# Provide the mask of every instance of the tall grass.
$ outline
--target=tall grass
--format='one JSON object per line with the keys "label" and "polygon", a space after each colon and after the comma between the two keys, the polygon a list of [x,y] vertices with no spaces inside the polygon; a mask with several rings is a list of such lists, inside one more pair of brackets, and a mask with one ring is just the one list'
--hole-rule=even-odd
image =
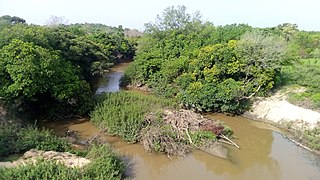
{"label": "tall grass", "polygon": [[145,115],[150,112],[156,111],[162,108],[170,106],[175,106],[172,100],[160,98],[150,95],[145,95],[135,92],[121,91],[114,93],[105,93],[103,102],[102,102],[96,106],[95,110],[91,114],[91,121],[103,128],[107,129],[107,130],[110,135],[118,135],[123,139],[130,142],[135,142],[138,140],[139,132],[144,127],[143,123]]}

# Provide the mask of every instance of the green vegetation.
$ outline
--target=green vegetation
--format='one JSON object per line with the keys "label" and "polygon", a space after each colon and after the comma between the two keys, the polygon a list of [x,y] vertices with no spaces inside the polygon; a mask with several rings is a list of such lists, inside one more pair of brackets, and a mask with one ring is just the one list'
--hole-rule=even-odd
{"label": "green vegetation", "polygon": [[319,90],[320,84],[319,80],[320,78],[320,59],[312,58],[310,59],[302,59],[296,63],[290,66],[286,66],[282,68],[283,80],[283,84],[287,86],[286,90],[287,89],[296,87],[296,89],[303,89],[299,92],[290,92],[288,100],[294,104],[307,108],[316,110],[320,110],[320,88]]}
{"label": "green vegetation", "polygon": [[[320,77],[320,58],[309,58],[307,59],[302,59],[291,65],[282,67],[282,86],[283,84],[282,90],[288,92],[288,101],[296,105],[306,108],[315,110],[320,112],[320,85],[319,81]],[[297,130],[293,133],[298,137],[309,147],[315,150],[320,151],[320,127],[316,127],[312,129],[305,129]]]}
{"label": "green vegetation", "polygon": [[92,162],[82,168],[70,168],[60,163],[58,163],[52,160],[50,161],[39,160],[34,164],[22,165],[18,167],[14,168],[4,169],[6,168],[0,168],[0,178],[3,179],[13,180],[18,179],[24,180],[41,179],[51,179],[55,180],[62,179],[74,180],[79,179],[93,179],[97,180],[114,179],[122,179],[124,176],[125,165],[118,155],[111,150],[109,146],[105,145],[101,145],[92,147],[88,154],[87,158],[90,158]]}
{"label": "green vegetation", "polygon": [[0,125],[0,160],[4,158],[5,156],[18,153],[24,153],[24,152],[34,148],[40,150],[50,150],[62,152],[70,150],[70,144],[64,139],[57,137],[47,130],[40,130],[37,128],[29,126],[30,127],[22,127],[18,125],[7,124],[5,125]]}
{"label": "green vegetation", "polygon": [[[128,142],[141,142],[147,151],[163,153],[170,155],[185,155],[193,147],[204,146],[209,143],[217,140],[217,135],[221,133],[228,136],[232,135],[232,131],[223,124],[217,123],[212,120],[205,119],[199,115],[191,111],[183,110],[178,111],[173,109],[177,106],[171,99],[166,99],[150,95],[145,95],[141,93],[124,91],[113,93],[109,93],[105,94],[101,103],[97,105],[95,110],[91,114],[91,120],[102,128],[106,129],[108,134],[120,136],[124,140]],[[201,130],[201,123],[205,129]]]}
{"label": "green vegetation", "polygon": [[47,26],[27,25],[23,19],[17,17],[5,16],[1,16],[0,21],[0,97],[9,105],[13,104],[13,111],[20,112],[25,115],[30,111],[33,119],[46,117],[48,119],[61,119],[67,116],[74,115],[82,115],[88,112],[92,109],[91,91],[94,90],[90,86],[95,78],[108,71],[108,68],[124,59],[133,57],[135,49],[135,41],[129,39],[124,35],[125,31],[121,26],[117,28],[107,26],[99,24],[86,24],[64,25]]}
{"label": "green vegetation", "polygon": [[310,148],[315,150],[320,151],[320,126],[316,127],[312,129],[306,130],[302,133],[302,136],[303,142],[307,144]]}
{"label": "green vegetation", "polygon": [[217,140],[217,139],[216,135],[209,131],[196,131],[198,132],[191,133],[190,136],[194,144],[196,144],[198,146],[205,146],[208,142]]}
{"label": "green vegetation", "polygon": [[[47,26],[28,25],[24,19],[14,16],[0,16],[0,100],[13,112],[24,115],[30,114],[32,119],[61,119],[75,115],[84,115],[91,111],[94,105],[92,95],[94,89],[93,82],[99,76],[107,72],[109,68],[125,59],[134,58],[134,64],[126,71],[120,85],[148,86],[157,96],[123,91],[115,93],[107,93],[96,98],[101,101],[91,113],[92,121],[112,135],[116,135],[129,142],[142,142],[147,150],[164,153],[171,155],[175,154],[180,155],[188,151],[191,146],[200,147],[216,140],[221,134],[232,136],[232,130],[224,125],[201,119],[189,111],[178,111],[172,110],[179,104],[186,108],[204,112],[216,112],[240,114],[249,109],[251,98],[257,95],[266,96],[275,86],[303,87],[305,91],[289,93],[289,101],[305,107],[320,110],[320,32],[299,31],[296,24],[285,23],[272,28],[254,28],[245,24],[234,24],[223,26],[215,26],[211,23],[202,21],[199,13],[189,14],[184,6],[166,8],[161,16],[158,16],[154,23],[148,23],[141,39],[125,37],[126,29],[120,27],[111,27],[100,24],[74,24],[70,25],[54,24]],[[4,123],[0,122],[0,158],[17,153],[22,153],[32,148],[43,150],[68,151],[88,156],[93,161],[84,168],[69,168],[57,162],[40,160],[36,163],[11,169],[0,169],[0,178],[5,179],[122,179],[124,173],[125,163],[106,145],[93,146],[89,152],[72,150],[69,143],[64,139],[56,137],[46,130],[41,130],[33,126],[25,126],[7,123],[6,119]],[[320,128],[298,132],[303,141],[311,148],[319,150]],[[199,118],[202,124],[192,118]],[[168,119],[173,113],[175,118]],[[186,116],[192,116],[188,121]]]}
{"label": "green vegetation", "polygon": [[144,127],[144,119],[145,115],[153,111],[157,111],[162,108],[170,106],[173,106],[174,103],[170,100],[159,98],[151,95],[149,96],[144,95],[134,92],[121,91],[114,93],[106,93],[103,102],[96,106],[95,110],[91,114],[91,121],[97,124],[102,128],[106,129],[110,135],[118,135],[123,139],[130,142],[137,142],[140,130]]}
{"label": "green vegetation", "polygon": [[165,122],[161,116],[161,114],[157,114],[156,118],[155,119],[151,118],[149,120],[149,124],[141,130],[140,134],[141,138],[140,140],[144,147],[146,151],[152,152],[163,153],[169,155],[175,155],[182,156],[189,152],[189,145],[190,145],[186,137],[182,134],[175,128],[171,125]]}
{"label": "green vegetation", "polygon": [[177,8],[171,7],[166,9],[161,17],[158,17],[156,22],[147,24],[145,33],[139,42],[137,53],[133,66],[130,67],[123,78],[123,84],[129,83],[149,86],[157,94],[167,97],[174,97],[187,108],[191,108],[200,111],[208,111],[240,114],[249,108],[249,99],[256,94],[265,95],[274,85],[276,80],[280,73],[281,66],[289,62],[293,59],[293,55],[287,49],[288,44],[282,36],[269,34],[259,30],[255,30],[249,26],[235,24],[222,27],[215,27],[210,23],[201,21],[198,14],[187,14],[185,6],[178,6]]}

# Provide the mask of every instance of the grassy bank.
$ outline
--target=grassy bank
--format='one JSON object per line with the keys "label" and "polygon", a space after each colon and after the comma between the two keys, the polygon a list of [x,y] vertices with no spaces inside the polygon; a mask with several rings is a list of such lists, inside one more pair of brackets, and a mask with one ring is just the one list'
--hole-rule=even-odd
{"label": "grassy bank", "polygon": [[319,154],[320,154],[320,125],[310,129],[311,128],[302,127],[304,128],[293,128],[292,124],[291,122],[287,122],[279,125],[279,126],[288,130],[292,133],[295,138],[293,138],[298,140],[298,141]]}
{"label": "grassy bank", "polygon": [[49,150],[57,151],[61,152],[71,150],[70,145],[65,139],[57,137],[58,136],[53,135],[49,130],[39,129],[33,126],[22,127],[21,125],[17,124],[7,124],[5,125],[0,125],[0,160],[9,155],[20,153],[24,153],[24,152],[34,148],[40,150],[48,151]]}
{"label": "grassy bank", "polygon": [[[282,84],[284,85],[283,89],[288,92],[288,101],[296,105],[313,110],[320,111],[320,80],[319,82],[320,76],[320,59],[313,58],[309,59],[302,59],[292,65],[288,66],[284,66],[282,69]],[[291,90],[296,89],[295,92]]]}
{"label": "grassy bank", "polygon": [[[4,118],[0,123],[0,161],[10,161],[10,159],[13,155],[22,154],[31,149],[36,149],[38,150],[49,151],[68,152],[85,157],[91,160],[89,164],[81,168],[71,168],[61,163],[58,163],[53,160],[48,160],[40,159],[34,164],[20,165],[13,168],[8,168],[0,167],[0,179],[14,180],[19,179],[23,180],[44,179],[66,179],[70,180],[83,179],[121,179],[124,177],[125,165],[124,161],[121,160],[119,155],[113,152],[109,146],[104,144],[90,146],[84,149],[73,149],[70,143],[64,138],[58,137],[48,130],[38,128],[33,125],[27,124],[28,123],[23,124],[17,121]],[[20,157],[15,157],[15,161]]]}
{"label": "grassy bank", "polygon": [[86,166],[82,168],[70,168],[60,163],[51,160],[51,161],[38,160],[35,164],[29,164],[8,169],[0,168],[0,179],[14,180],[18,179],[22,180],[43,179],[50,179],[54,180],[63,179],[73,180],[80,179],[95,179],[99,180],[112,179],[122,179],[124,176],[125,165],[118,155],[113,152],[109,146],[105,145],[100,145],[98,146],[93,146],[88,153],[87,158],[91,159],[91,163]]}
{"label": "grassy bank", "polygon": [[[309,109],[320,112],[320,74],[320,58],[308,58],[306,59],[301,59],[291,65],[289,65],[282,67],[281,74],[282,74],[281,81],[280,92],[287,94],[287,101],[293,104],[304,108]],[[320,125],[312,129],[306,128],[293,128],[291,123],[286,123],[281,126],[287,129],[293,133],[301,142],[310,148],[316,151],[320,151]]]}

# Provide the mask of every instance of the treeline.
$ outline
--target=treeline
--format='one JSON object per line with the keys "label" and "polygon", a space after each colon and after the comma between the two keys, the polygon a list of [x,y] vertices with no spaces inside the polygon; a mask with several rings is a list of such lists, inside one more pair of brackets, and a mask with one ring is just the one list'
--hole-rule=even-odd
{"label": "treeline", "polygon": [[89,111],[92,104],[90,83],[98,76],[108,71],[109,68],[123,59],[133,58],[135,51],[135,46],[136,40],[133,38],[130,39],[125,36],[125,31],[121,26],[117,27],[111,27],[99,24],[82,24],[42,26],[26,24],[22,18],[7,16],[2,16],[0,19],[0,95],[1,99],[14,106],[15,112],[19,109],[25,112],[32,112],[33,118],[38,118],[42,115],[56,118],[76,114],[83,114]]}
{"label": "treeline", "polygon": [[281,66],[291,64],[300,57],[315,57],[319,55],[320,32],[314,32],[298,31],[296,24],[285,23],[273,28],[256,28],[243,24],[234,24],[223,26],[215,26],[211,23],[202,21],[200,13],[188,14],[184,6],[166,8],[161,16],[158,16],[155,22],[146,24],[145,33],[138,43],[137,53],[134,64],[129,68],[122,80],[123,85],[131,84],[149,86],[157,94],[167,97],[173,97],[186,107],[201,111],[211,111],[238,114],[246,110],[249,106],[249,100],[256,95],[266,95],[276,84],[281,82]]}

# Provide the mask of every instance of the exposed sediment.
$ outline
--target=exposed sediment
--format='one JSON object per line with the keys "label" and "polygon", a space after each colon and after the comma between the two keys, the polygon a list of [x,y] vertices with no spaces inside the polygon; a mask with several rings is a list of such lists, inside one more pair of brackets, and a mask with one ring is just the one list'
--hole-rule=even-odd
{"label": "exposed sediment", "polygon": [[250,111],[248,111],[243,115],[252,119],[256,119],[270,121],[281,125],[282,124],[284,125],[290,123],[291,129],[313,128],[320,125],[320,113],[318,112],[303,108],[292,104],[286,101],[286,94],[277,93],[271,97],[265,98],[260,98],[255,101]]}
{"label": "exposed sediment", "polygon": [[20,165],[24,165],[30,163],[34,163],[39,159],[49,160],[53,160],[61,163],[69,167],[82,167],[87,164],[90,163],[90,160],[82,157],[79,157],[71,153],[67,152],[46,151],[44,151],[34,149],[28,150],[30,151],[25,152],[23,156],[18,159],[17,161],[9,162],[0,162],[0,167],[15,167]]}

